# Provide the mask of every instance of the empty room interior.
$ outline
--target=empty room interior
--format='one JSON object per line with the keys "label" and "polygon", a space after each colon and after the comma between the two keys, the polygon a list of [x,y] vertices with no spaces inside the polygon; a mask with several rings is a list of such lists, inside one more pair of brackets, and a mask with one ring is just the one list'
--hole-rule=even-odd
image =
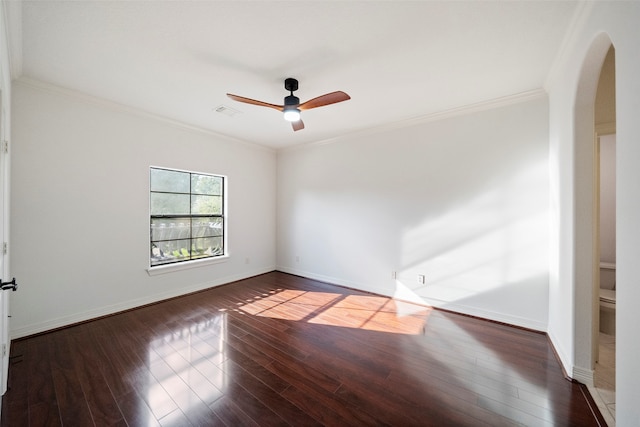
{"label": "empty room interior", "polygon": [[640,342],[635,325],[640,323],[640,226],[640,79],[640,1],[124,1],[0,0],[0,239],[2,243],[0,307],[2,425],[155,425],[599,425],[640,426]]}

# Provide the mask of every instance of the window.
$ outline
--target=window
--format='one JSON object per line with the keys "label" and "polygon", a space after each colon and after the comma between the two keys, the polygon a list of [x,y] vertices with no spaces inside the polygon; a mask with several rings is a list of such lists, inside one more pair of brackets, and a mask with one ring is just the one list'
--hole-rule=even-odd
{"label": "window", "polygon": [[150,267],[225,255],[224,238],[225,227],[224,206],[225,177],[220,176],[158,168],[150,168]]}

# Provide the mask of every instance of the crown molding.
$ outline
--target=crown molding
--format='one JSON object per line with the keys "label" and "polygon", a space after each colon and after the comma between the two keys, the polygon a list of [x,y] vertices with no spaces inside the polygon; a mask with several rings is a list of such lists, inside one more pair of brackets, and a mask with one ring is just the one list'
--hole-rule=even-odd
{"label": "crown molding", "polygon": [[304,144],[279,149],[278,152],[293,151],[310,147],[340,142],[348,138],[352,138],[377,134],[399,129],[408,128],[427,123],[445,120],[450,118],[467,115],[479,112],[491,110],[547,97],[547,92],[542,88],[488,100],[455,108],[402,120],[378,126],[346,133],[336,137]]}
{"label": "crown molding", "polygon": [[69,98],[114,111],[152,120],[183,130],[201,134],[236,144],[241,144],[251,148],[273,153],[277,152],[273,148],[247,141],[235,138],[200,127],[192,125],[176,120],[140,109],[108,100],[39,80],[23,76],[13,82],[14,84]]}
{"label": "crown molding", "polygon": [[538,89],[458,107],[429,114],[406,119],[378,126],[346,133],[336,137],[278,149],[239,139],[152,113],[108,100],[39,80],[23,76],[12,83],[22,86],[63,96],[108,109],[157,121],[185,130],[194,132],[273,153],[280,152],[286,152],[344,141],[344,139],[377,134],[399,129],[408,128],[427,123],[475,113],[544,98],[548,95],[544,89]]}

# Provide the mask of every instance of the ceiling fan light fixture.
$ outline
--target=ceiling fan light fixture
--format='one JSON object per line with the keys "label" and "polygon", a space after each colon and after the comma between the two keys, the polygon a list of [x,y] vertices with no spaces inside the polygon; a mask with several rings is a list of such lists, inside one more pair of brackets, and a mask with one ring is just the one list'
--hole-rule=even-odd
{"label": "ceiling fan light fixture", "polygon": [[296,108],[292,108],[294,109],[285,109],[284,112],[284,118],[286,121],[293,122],[299,121],[301,116],[300,114],[300,110]]}
{"label": "ceiling fan light fixture", "polygon": [[336,91],[319,96],[303,103],[292,93],[298,89],[298,81],[292,77],[285,79],[285,89],[291,93],[284,98],[284,105],[279,105],[227,93],[228,97],[238,102],[275,109],[283,113],[285,120],[291,123],[293,131],[298,131],[305,128],[303,121],[301,119],[301,110],[307,110],[337,103],[351,99],[349,95],[341,91]]}

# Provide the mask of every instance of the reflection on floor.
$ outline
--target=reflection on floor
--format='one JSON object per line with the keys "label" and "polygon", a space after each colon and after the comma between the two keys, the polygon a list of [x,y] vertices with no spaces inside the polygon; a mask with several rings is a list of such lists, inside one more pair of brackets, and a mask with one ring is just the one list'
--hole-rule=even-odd
{"label": "reflection on floor", "polygon": [[217,287],[12,342],[7,393],[3,394],[0,426],[143,426],[147,427],[224,426],[466,426],[601,427],[581,386],[565,379],[548,337],[544,334],[341,287],[276,271]]}
{"label": "reflection on floor", "polygon": [[615,336],[600,333],[599,340],[599,360],[596,364],[595,373],[595,387],[589,387],[589,390],[599,408],[609,427],[615,427]]}

